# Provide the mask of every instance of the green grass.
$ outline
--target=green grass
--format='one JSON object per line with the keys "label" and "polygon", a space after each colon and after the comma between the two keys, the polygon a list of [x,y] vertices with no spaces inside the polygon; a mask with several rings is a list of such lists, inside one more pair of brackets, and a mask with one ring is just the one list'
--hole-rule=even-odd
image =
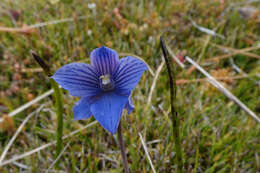
{"label": "green grass", "polygon": [[[52,4],[45,0],[33,1],[20,1],[2,0],[0,6],[0,26],[11,27],[20,27],[24,24],[30,25],[65,18],[74,17],[75,21],[42,27],[30,35],[14,33],[0,32],[0,106],[5,109],[0,109],[0,115],[10,112],[21,105],[50,89],[50,82],[42,72],[28,72],[21,69],[40,68],[30,55],[30,50],[37,51],[51,66],[53,72],[63,65],[77,61],[89,62],[89,53],[95,48],[102,45],[108,46],[122,53],[130,53],[142,57],[151,67],[155,72],[161,62],[162,53],[159,47],[159,36],[164,35],[166,41],[174,52],[189,56],[196,60],[201,56],[200,62],[207,71],[229,69],[225,75],[230,75],[234,73],[228,58],[205,66],[205,60],[219,55],[227,54],[222,50],[218,48],[213,44],[239,49],[256,46],[260,43],[259,21],[253,19],[243,19],[237,9],[244,5],[236,5],[223,12],[232,4],[242,2],[238,0],[221,4],[219,0],[207,1],[200,0],[186,1],[172,1],[125,0],[121,2],[104,0],[95,1],[97,7],[93,10],[88,8],[89,1],[61,1],[56,4]],[[180,132],[184,162],[186,172],[255,172],[260,171],[260,125],[220,92],[214,89],[204,82],[178,85],[177,100],[181,122]],[[133,172],[148,172],[152,171],[141,144],[138,133],[142,133],[149,149],[150,155],[156,170],[160,172],[174,172],[177,163],[170,161],[175,159],[175,155],[171,122],[167,113],[170,106],[170,101],[167,72],[164,66],[153,94],[152,103],[149,109],[145,109],[150,88],[154,78],[149,72],[145,73],[133,94],[135,110],[132,114],[122,117],[123,134],[128,153],[129,165]],[[60,169],[66,172],[96,172],[100,171],[119,172],[123,171],[120,152],[116,139],[106,131],[98,124],[62,142],[65,147],[68,142],[69,146],[60,159]],[[31,118],[8,152],[6,160],[54,140],[57,121],[51,95],[13,118],[15,128],[18,128],[24,118],[42,104],[47,104],[37,115]],[[231,57],[242,70],[253,77],[226,82],[225,86],[259,116],[260,113],[260,88],[254,81],[259,81],[259,60],[245,55],[240,54]],[[17,161],[31,168],[26,172],[44,172],[53,162],[55,158],[55,147],[50,147],[42,151]],[[72,105],[79,99],[70,96],[64,90],[64,134],[67,134],[93,121],[94,118],[82,121],[73,121]],[[0,154],[15,132],[8,124],[0,129]],[[209,36],[192,26],[189,16],[199,25],[213,30],[225,36],[225,39],[210,36],[208,44],[204,45]],[[177,79],[191,79],[204,78],[197,70],[188,75],[186,70],[177,67]],[[9,164],[0,168],[0,172],[18,172],[24,170],[13,164]],[[6,12],[13,10],[21,13],[18,20],[14,23]],[[249,4],[260,11],[260,3]],[[260,49],[250,52],[260,56]],[[86,16],[86,19],[77,20],[77,16]],[[114,8],[118,8],[121,18],[115,12]]]}

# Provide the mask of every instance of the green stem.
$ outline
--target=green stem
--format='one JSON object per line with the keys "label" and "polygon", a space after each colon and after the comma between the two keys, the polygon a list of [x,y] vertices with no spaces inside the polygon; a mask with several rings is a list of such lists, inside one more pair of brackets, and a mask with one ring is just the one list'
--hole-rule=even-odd
{"label": "green stem", "polygon": [[[56,138],[57,142],[56,149],[56,154],[55,159],[58,157],[62,150],[63,146],[62,142],[63,126],[63,101],[62,94],[61,90],[56,82],[51,78],[50,77],[50,82],[53,89],[54,89],[55,105],[57,117],[57,129]],[[48,77],[52,76],[52,74],[49,67],[44,61],[41,57],[34,52],[31,52],[32,55],[39,65],[41,66],[45,73]],[[59,166],[59,161],[57,161],[55,165],[57,169]]]}
{"label": "green stem", "polygon": [[171,117],[173,129],[173,133],[175,140],[175,145],[177,161],[177,171],[178,173],[182,173],[183,171],[183,165],[182,152],[180,136],[179,129],[179,121],[178,114],[175,103],[176,101],[176,93],[177,89],[176,82],[176,77],[175,68],[172,64],[170,59],[166,48],[162,36],[160,39],[160,43],[163,53],[167,68],[169,77],[170,92],[171,108]]}
{"label": "green stem", "polygon": [[[55,104],[57,117],[57,131],[56,138],[57,142],[56,149],[56,157],[54,158],[57,158],[61,152],[63,147],[62,139],[63,131],[63,101],[62,94],[61,90],[56,82],[51,78],[50,80],[52,88],[54,89]],[[57,161],[55,165],[57,169],[59,166],[59,161]]]}

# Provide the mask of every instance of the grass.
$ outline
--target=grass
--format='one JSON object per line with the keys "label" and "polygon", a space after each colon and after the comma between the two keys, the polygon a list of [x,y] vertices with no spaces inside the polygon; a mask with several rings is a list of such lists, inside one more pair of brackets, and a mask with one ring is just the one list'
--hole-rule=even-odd
{"label": "grass", "polygon": [[[248,5],[260,10],[260,3],[241,4],[241,0],[226,2],[216,0],[210,1],[197,0],[189,1],[182,0],[173,2],[167,1],[114,1],[101,0],[95,1],[96,9],[91,9],[87,6],[91,1],[60,1],[55,4],[45,1],[17,1],[3,0],[0,5],[0,26],[11,27],[19,27],[60,19],[73,17],[76,21],[50,25],[35,29],[33,33],[27,35],[18,33],[0,32],[0,112],[2,116],[50,89],[50,82],[42,72],[32,72],[31,69],[37,70],[38,66],[30,55],[30,50],[37,51],[51,66],[53,72],[64,64],[77,61],[89,62],[89,52],[98,46],[105,45],[114,49],[121,53],[130,53],[142,57],[151,67],[155,71],[160,66],[162,53],[159,47],[159,37],[163,35],[173,52],[182,55],[187,55],[196,60],[200,57],[200,64],[210,73],[220,77],[233,76],[237,75],[232,68],[231,57],[237,66],[251,77],[244,79],[223,81],[224,85],[253,111],[259,116],[260,110],[259,87],[256,83],[259,79],[259,60],[243,54],[239,54],[208,64],[205,60],[228,53],[213,44],[230,48],[241,49],[259,45],[259,20],[255,17],[244,19],[237,9]],[[181,122],[180,134],[185,168],[186,172],[255,172],[260,171],[260,163],[259,159],[260,151],[260,126],[234,103],[217,90],[205,82],[193,82],[178,85],[177,100]],[[135,110],[132,114],[122,117],[123,134],[128,153],[130,169],[136,172],[148,172],[152,171],[143,149],[138,133],[140,132],[146,141],[153,164],[158,172],[173,172],[176,166],[176,162],[170,162],[176,157],[173,147],[174,141],[168,112],[170,105],[167,71],[165,66],[160,75],[153,94],[151,106],[147,110],[145,107],[154,77],[149,72],[145,73],[133,94]],[[68,142],[68,147],[60,159],[60,169],[66,172],[96,172],[101,171],[122,172],[123,168],[117,140],[97,124],[62,142],[65,147]],[[10,149],[6,157],[8,159],[55,140],[56,120],[52,95],[2,124],[0,131],[0,154],[25,117],[41,105],[46,104],[42,110],[33,117],[29,121]],[[0,172],[43,172],[51,166],[55,159],[55,147],[50,147],[37,153],[17,161],[28,169],[24,169],[16,164],[10,164],[0,168]],[[78,99],[71,96],[64,90],[64,135],[92,122],[94,118],[82,121],[73,121],[72,106]],[[177,79],[196,79],[205,77],[195,70],[188,75],[185,69],[177,68]],[[200,26],[214,30],[219,34],[224,35],[225,39],[214,37],[200,31],[191,24],[190,17]],[[16,20],[11,20],[10,12],[20,17]],[[260,48],[249,52],[256,55],[260,55]],[[77,16],[85,16],[86,19],[77,20]]]}

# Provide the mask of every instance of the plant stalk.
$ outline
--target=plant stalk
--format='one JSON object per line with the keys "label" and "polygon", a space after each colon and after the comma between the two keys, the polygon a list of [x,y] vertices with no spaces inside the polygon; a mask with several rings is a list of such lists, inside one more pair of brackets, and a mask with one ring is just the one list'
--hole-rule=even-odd
{"label": "plant stalk", "polygon": [[[57,142],[56,147],[56,154],[55,159],[59,156],[62,150],[63,146],[62,140],[63,132],[63,101],[62,94],[61,90],[56,82],[51,78],[50,80],[52,87],[54,90],[55,103],[57,118],[57,128],[56,133],[57,131],[56,138]],[[56,168],[58,168],[59,162],[58,160],[55,165]]]}
{"label": "plant stalk", "polygon": [[[57,129],[56,138],[57,142],[56,147],[56,154],[55,159],[59,156],[62,150],[63,146],[62,142],[63,128],[63,101],[62,94],[61,90],[56,82],[51,77],[50,79],[51,87],[54,89],[55,105],[57,117]],[[31,52],[32,55],[39,65],[41,66],[45,73],[48,77],[53,76],[49,67],[44,61],[41,57],[34,52]],[[58,168],[59,162],[58,160],[55,165],[56,168]]]}
{"label": "plant stalk", "polygon": [[130,172],[129,168],[126,154],[125,149],[124,143],[123,139],[122,134],[121,122],[120,121],[118,128],[118,139],[120,147],[121,154],[123,162],[124,170],[125,173],[130,173]]}
{"label": "plant stalk", "polygon": [[182,173],[183,171],[183,166],[182,151],[180,138],[179,127],[179,119],[178,114],[175,103],[177,101],[176,98],[176,93],[177,89],[176,82],[176,78],[175,67],[173,66],[170,58],[164,43],[164,41],[162,37],[160,37],[160,43],[163,53],[167,68],[169,77],[170,92],[171,110],[171,118],[173,129],[173,133],[175,140],[175,145],[177,161],[177,171],[178,173]]}

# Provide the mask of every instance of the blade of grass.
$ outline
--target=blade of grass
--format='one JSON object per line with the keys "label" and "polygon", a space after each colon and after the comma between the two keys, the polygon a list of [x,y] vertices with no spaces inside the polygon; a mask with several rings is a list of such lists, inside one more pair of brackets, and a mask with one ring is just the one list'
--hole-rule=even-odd
{"label": "blade of grass", "polygon": [[243,51],[243,49],[239,50],[241,49],[237,49],[223,46],[212,43],[210,44],[218,48],[223,50],[223,51],[235,53],[243,55],[254,58],[259,59],[260,59],[260,56],[253,53],[251,53],[247,51]]}
{"label": "blade of grass", "polygon": [[[15,156],[11,159],[4,161],[1,163],[0,162],[0,167],[1,167],[8,164],[13,163],[13,162],[24,158],[33,154],[49,147],[56,144],[57,142],[57,140],[50,142],[39,147],[27,152],[17,156]],[[74,131],[67,135],[62,137],[62,140],[66,139],[78,133],[83,130],[96,124],[97,122],[98,121],[94,121],[90,123],[83,127],[79,129]]]}
{"label": "blade of grass", "polygon": [[149,153],[147,147],[141,133],[138,133],[142,144],[146,155],[152,169],[153,173],[156,173],[156,171],[149,155]]}
{"label": "blade of grass", "polygon": [[0,164],[1,164],[5,157],[8,151],[15,140],[19,134],[22,130],[25,125],[31,117],[41,110],[44,106],[45,105],[41,105],[37,110],[31,113],[24,119],[22,123],[17,130],[11,139],[8,143],[3,152],[2,153],[1,157],[0,158]]}
{"label": "blade of grass", "polygon": [[250,51],[259,49],[260,47],[260,46],[256,46],[254,47],[247,47],[249,48],[240,49],[236,51],[226,54],[222,55],[218,55],[214,57],[206,59],[204,60],[207,62],[212,62],[210,61],[218,62],[220,60],[228,58],[232,56],[239,55],[237,54],[245,53]]}
{"label": "blade of grass", "polygon": [[69,141],[65,147],[64,147],[62,151],[59,155],[53,162],[50,166],[46,171],[46,173],[48,173],[50,170],[56,163],[61,157],[69,146],[70,142]]}
{"label": "blade of grass", "polygon": [[171,116],[173,131],[174,136],[175,140],[175,144],[177,160],[177,171],[178,173],[182,173],[183,171],[183,167],[182,150],[180,138],[179,127],[179,119],[177,110],[175,105],[176,99],[177,88],[176,83],[176,79],[175,66],[173,67],[168,53],[166,48],[162,37],[160,37],[160,44],[162,49],[166,64],[168,72],[169,78],[170,91],[170,95],[171,101],[170,99],[171,105]]}
{"label": "blade of grass", "polygon": [[[53,89],[54,89],[55,103],[57,118],[57,137],[56,135],[57,140],[56,153],[56,159],[59,156],[62,150],[63,146],[62,140],[63,128],[63,101],[62,94],[61,90],[56,82],[52,79],[50,79],[51,84]],[[56,167],[58,167],[59,163],[59,161],[56,162]]]}
{"label": "blade of grass", "polygon": [[148,96],[147,103],[145,110],[150,106],[152,100],[152,96],[156,86],[156,84],[158,80],[160,74],[162,70],[165,63],[165,61],[163,60],[157,69],[155,73],[155,74],[152,85],[151,84],[151,88]]}
{"label": "blade of grass", "polygon": [[230,92],[220,83],[213,77],[200,66],[189,57],[187,56],[184,58],[191,64],[197,68],[195,69],[197,69],[207,77],[209,82],[223,93],[229,98],[233,101],[239,106],[253,118],[259,123],[260,123],[260,118],[252,111],[243,103],[235,96]]}
{"label": "blade of grass", "polygon": [[[52,94],[54,90],[52,89],[48,91],[39,96],[27,103],[19,107],[13,111],[8,114],[9,118],[10,117],[14,116],[28,108],[34,104],[35,104],[41,100],[47,97]],[[0,122],[3,122],[3,120],[4,119],[0,118]]]}
{"label": "blade of grass", "polygon": [[[63,146],[62,140],[63,128],[63,103],[62,92],[58,85],[55,81],[54,79],[50,78],[50,82],[52,87],[54,91],[55,103],[57,118],[57,133],[56,137],[57,139],[56,154],[56,158],[59,156],[62,150]],[[32,55],[37,62],[43,69],[45,73],[48,77],[52,76],[52,74],[49,67],[40,56],[38,56],[35,52],[31,52]],[[57,170],[59,166],[59,161],[57,161],[55,166],[56,166]]]}

